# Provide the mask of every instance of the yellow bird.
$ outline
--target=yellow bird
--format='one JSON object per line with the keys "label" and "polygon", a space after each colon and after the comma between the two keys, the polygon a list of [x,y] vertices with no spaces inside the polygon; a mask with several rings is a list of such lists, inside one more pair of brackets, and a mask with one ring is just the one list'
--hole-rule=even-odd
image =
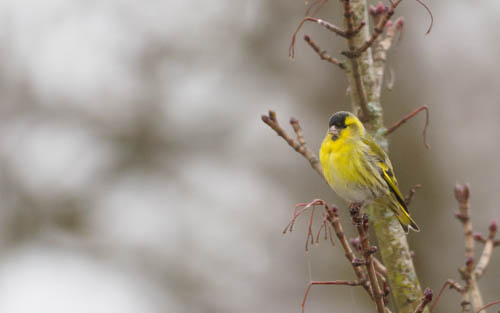
{"label": "yellow bird", "polygon": [[363,125],[356,116],[349,112],[337,112],[329,119],[329,127],[320,149],[320,160],[325,178],[336,193],[345,200],[351,203],[362,203],[366,201],[372,201],[375,205],[386,206],[392,210],[407,234],[409,228],[419,232],[419,228],[410,216],[404,198],[401,193],[390,161],[387,155],[377,144],[365,129]]}

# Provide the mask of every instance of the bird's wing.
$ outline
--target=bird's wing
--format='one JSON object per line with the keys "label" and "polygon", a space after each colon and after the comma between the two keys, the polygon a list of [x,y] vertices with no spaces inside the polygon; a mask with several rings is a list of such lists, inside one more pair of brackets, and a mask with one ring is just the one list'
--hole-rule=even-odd
{"label": "bird's wing", "polygon": [[362,140],[370,149],[375,160],[375,164],[379,171],[379,172],[383,179],[387,184],[391,192],[407,213],[408,211],[405,200],[398,187],[398,183],[393,170],[392,165],[387,155],[375,142],[372,137],[366,137]]}

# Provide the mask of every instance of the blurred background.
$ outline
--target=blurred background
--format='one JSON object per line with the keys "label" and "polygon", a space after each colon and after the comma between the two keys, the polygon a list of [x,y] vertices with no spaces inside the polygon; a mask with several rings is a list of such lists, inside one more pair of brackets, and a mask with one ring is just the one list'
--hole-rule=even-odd
{"label": "blurred background", "polygon": [[[318,150],[331,113],[350,108],[345,75],[322,60],[302,41],[297,42],[295,63],[289,60],[286,53],[292,33],[306,10],[302,0],[207,1],[55,0],[5,0],[0,5],[0,311],[7,313],[46,312],[135,312],[297,312],[308,280],[353,279],[353,274],[340,248],[323,243],[304,253],[306,219],[300,219],[291,235],[281,235],[295,204],[319,198],[345,206],[309,167],[311,166],[259,120],[271,108],[286,128],[291,115],[299,119],[311,148]],[[470,182],[474,230],[485,233],[492,218],[500,218],[500,166],[498,162],[500,122],[498,54],[500,49],[497,33],[500,4],[492,0],[476,4],[469,1],[428,2],[436,20],[431,34],[424,35],[431,20],[423,8],[413,1],[404,1],[395,15],[406,18],[402,40],[390,51],[388,65],[394,73],[395,87],[382,93],[387,125],[426,103],[432,112],[428,139],[433,148],[427,151],[422,143],[423,115],[413,119],[390,137],[390,155],[403,191],[418,183],[424,185],[412,202],[411,211],[423,232],[408,235],[421,284],[438,290],[447,278],[460,279],[456,269],[464,263],[463,231],[452,215],[457,206],[452,193],[456,182]],[[306,312],[374,312],[360,288],[316,287],[310,296]],[[497,299],[500,252],[495,251],[481,285],[485,303]],[[299,37],[306,33],[336,56],[344,48],[344,42],[316,25],[305,25]],[[336,1],[330,1],[318,15],[339,25],[340,7]],[[460,297],[451,291],[441,299],[440,312],[458,311]],[[342,210],[347,232],[353,233]]]}

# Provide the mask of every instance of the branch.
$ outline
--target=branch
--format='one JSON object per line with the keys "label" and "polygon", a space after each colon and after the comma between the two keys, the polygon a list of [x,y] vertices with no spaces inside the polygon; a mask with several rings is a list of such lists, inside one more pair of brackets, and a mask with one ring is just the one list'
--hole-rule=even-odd
{"label": "branch", "polygon": [[494,239],[498,228],[497,224],[495,220],[493,220],[490,225],[489,228],[489,236],[484,246],[481,256],[474,272],[474,276],[475,275],[477,280],[479,280],[480,279],[489,263],[490,258],[494,247]]}
{"label": "branch", "polygon": [[374,298],[376,305],[378,313],[385,313],[385,306],[383,297],[384,297],[377,279],[377,275],[375,269],[372,259],[372,255],[378,250],[375,246],[370,246],[369,238],[368,233],[368,217],[365,213],[360,217],[360,205],[352,204],[350,210],[352,220],[355,225],[359,235],[363,252],[364,261],[372,289]]}
{"label": "branch", "polygon": [[[356,264],[356,260],[358,260],[352,250],[346,238],[338,215],[338,211],[335,206],[329,207],[324,200],[316,199],[308,203],[300,203],[295,206],[292,218],[284,229],[283,234],[292,231],[296,219],[308,209],[311,208],[311,214],[309,219],[309,223],[306,240],[306,252],[308,249],[308,245],[309,241],[313,242],[312,223],[313,212],[316,205],[320,205],[324,207],[325,214],[324,218],[330,223],[345,252],[345,255],[351,265],[356,276],[370,297],[373,299],[372,291],[369,283],[363,270]],[[322,224],[318,233],[321,231]],[[331,239],[331,240],[333,244],[333,239]]]}
{"label": "branch", "polygon": [[440,298],[447,286],[449,286],[449,289],[454,289],[458,292],[462,294],[464,291],[464,289],[457,283],[450,279],[448,279],[443,285],[438,294],[433,304],[431,305],[430,310],[434,312],[434,308],[437,304]]}
{"label": "branch", "polygon": [[381,274],[385,277],[387,277],[387,269],[376,257],[372,257],[372,258],[376,271]]}
{"label": "branch", "polygon": [[296,135],[297,141],[293,140],[282,128],[277,121],[277,117],[275,112],[270,110],[268,115],[262,115],[262,121],[272,128],[275,132],[287,142],[293,149],[306,158],[309,162],[311,166],[320,176],[324,178],[322,170],[318,160],[313,152],[309,148],[302,134],[302,130],[300,126],[299,121],[293,118],[290,119],[290,123],[292,126]]}
{"label": "branch", "polygon": [[417,2],[425,8],[429,15],[431,19],[431,21],[428,29],[426,33],[426,35],[430,33],[433,26],[434,20],[434,18],[432,12],[428,6],[420,0],[416,0]]}
{"label": "branch", "polygon": [[[355,90],[350,89],[354,99],[356,94],[358,98],[358,103],[360,110],[357,115],[362,122],[366,122],[369,121],[371,114],[368,104],[366,95],[366,91],[364,89],[359,62],[358,58],[351,58],[352,77],[354,82]],[[347,25],[347,32],[352,33],[354,32],[354,15],[351,4],[351,0],[343,0],[344,17],[345,25]],[[356,36],[352,36],[347,38],[347,44],[350,52],[354,52],[356,49]]]}
{"label": "branch", "polygon": [[335,281],[311,281],[306,289],[301,305],[302,309],[302,313],[304,313],[305,305],[306,301],[311,288],[314,285],[332,285],[353,286],[359,286],[363,285],[363,281],[352,281],[342,280],[339,280]]}
{"label": "branch", "polygon": [[345,66],[344,62],[340,61],[337,59],[327,54],[326,50],[320,48],[308,35],[304,35],[304,39],[319,56],[322,60],[325,60],[339,67],[344,70],[346,70],[346,66]]}
{"label": "branch", "polygon": [[414,313],[422,313],[426,306],[426,305],[432,301],[433,295],[432,290],[428,288],[426,288],[423,296],[421,299],[421,301],[417,307]]}
{"label": "branch", "polygon": [[469,197],[470,193],[468,185],[459,185],[457,184],[455,188],[455,196],[459,204],[459,211],[455,215],[462,223],[464,231],[466,265],[466,269],[462,273],[466,282],[465,290],[469,290],[463,294],[463,305],[470,300],[475,311],[484,306],[481,294],[477,282],[476,275],[474,275],[474,241],[472,227],[469,214]]}
{"label": "branch", "polygon": [[427,129],[429,125],[429,110],[427,105],[425,105],[418,108],[417,109],[401,119],[401,120],[397,122],[386,130],[384,134],[386,136],[390,134],[396,130],[403,124],[407,122],[407,121],[415,116],[420,112],[425,110],[426,114],[426,120],[423,132],[423,134],[424,144],[427,149],[431,148],[427,142]]}
{"label": "branch", "polygon": [[476,313],[479,313],[484,310],[491,306],[498,304],[500,304],[500,300],[496,300],[498,301],[491,302],[479,309]]}
{"label": "branch", "polygon": [[328,22],[317,18],[311,17],[305,17],[299,24],[296,29],[292,36],[291,43],[289,47],[289,56],[293,61],[295,53],[294,48],[295,48],[296,36],[306,21],[314,22],[322,26],[328,30],[340,36],[345,38],[349,38],[355,35],[363,28],[365,24],[361,23],[356,29],[352,29],[344,30]]}
{"label": "branch", "polygon": [[402,0],[398,0],[392,3],[390,7],[374,28],[371,37],[360,47],[354,50],[347,51],[343,51],[342,54],[349,58],[356,58],[358,57],[369,48],[371,47],[374,41],[378,38],[380,34],[382,34],[388,22],[394,13],[395,8],[400,4]]}
{"label": "branch", "polygon": [[[305,15],[306,16],[314,16],[323,6],[328,0],[315,0],[310,4],[309,4],[306,10]],[[309,14],[313,7],[315,6],[318,5],[318,7],[314,10],[312,14]],[[307,4],[307,0],[306,1],[306,6]]]}
{"label": "branch", "polygon": [[[374,54],[374,59],[375,81],[376,86],[375,91],[377,97],[380,97],[383,82],[386,59],[387,59],[387,51],[391,48],[393,40],[397,32],[401,32],[403,28],[404,23],[402,17],[400,17],[394,22],[388,21],[386,25],[386,29],[385,38],[380,37],[375,41]],[[374,7],[370,9],[371,14],[374,18],[379,15],[378,11],[383,12],[383,7],[381,4],[382,10]],[[393,88],[388,86],[388,90]],[[372,11],[376,11],[373,14]],[[391,77],[395,76],[393,74]]]}
{"label": "branch", "polygon": [[416,184],[410,189],[406,197],[405,198],[405,202],[407,206],[407,208],[410,204],[413,197],[418,189],[422,188],[422,185],[420,184]]}
{"label": "branch", "polygon": [[474,242],[472,229],[472,225],[470,220],[469,211],[469,197],[470,193],[468,184],[462,185],[458,185],[458,183],[455,187],[455,197],[459,204],[459,211],[455,215],[458,220],[462,223],[464,231],[465,247],[466,251],[465,252],[467,259],[474,259]]}
{"label": "branch", "polygon": [[325,210],[327,211],[328,217],[329,222],[330,222],[341,245],[344,250],[346,257],[350,263],[356,276],[357,276],[359,281],[365,281],[365,284],[363,286],[373,300],[373,293],[371,287],[366,279],[365,273],[361,269],[361,268],[355,265],[356,258],[348,241],[343,230],[337,211],[337,207],[330,208],[325,205]]}

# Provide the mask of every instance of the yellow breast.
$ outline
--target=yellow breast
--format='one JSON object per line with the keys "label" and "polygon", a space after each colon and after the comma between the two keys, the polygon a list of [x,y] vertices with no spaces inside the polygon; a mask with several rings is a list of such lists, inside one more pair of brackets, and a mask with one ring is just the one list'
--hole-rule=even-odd
{"label": "yellow breast", "polygon": [[327,133],[320,150],[320,160],[325,178],[329,184],[335,191],[340,196],[346,200],[352,202],[358,202],[363,201],[370,197],[370,191],[366,183],[366,178],[365,167],[362,163],[364,159],[362,149],[359,143],[341,137],[333,141]]}

